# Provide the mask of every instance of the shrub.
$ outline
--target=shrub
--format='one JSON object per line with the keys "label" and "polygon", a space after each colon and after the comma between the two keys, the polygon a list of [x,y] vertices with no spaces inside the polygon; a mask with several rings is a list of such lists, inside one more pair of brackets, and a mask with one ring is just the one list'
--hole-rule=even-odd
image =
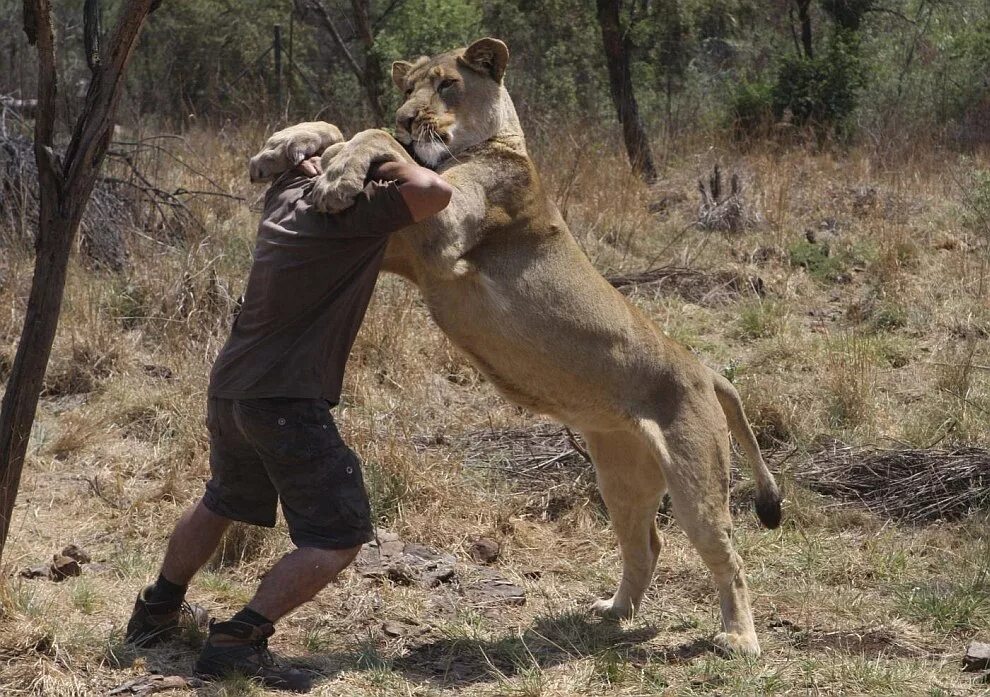
{"label": "shrub", "polygon": [[856,108],[858,92],[864,84],[864,76],[858,54],[857,42],[849,34],[837,33],[831,43],[827,52],[815,58],[796,56],[786,58],[780,66],[772,92],[773,115],[778,119],[785,119],[787,114],[794,125],[814,127],[827,130],[842,126]]}
{"label": "shrub", "polygon": [[844,272],[846,267],[844,262],[839,258],[831,255],[827,246],[815,244],[802,239],[791,247],[789,251],[790,263],[795,266],[804,267],[813,278],[823,282],[836,281]]}
{"label": "shrub", "polygon": [[764,80],[740,82],[736,87],[731,98],[730,110],[732,117],[732,124],[737,137],[748,135],[753,135],[765,132],[773,122],[774,113],[773,102],[773,95],[774,85]]}

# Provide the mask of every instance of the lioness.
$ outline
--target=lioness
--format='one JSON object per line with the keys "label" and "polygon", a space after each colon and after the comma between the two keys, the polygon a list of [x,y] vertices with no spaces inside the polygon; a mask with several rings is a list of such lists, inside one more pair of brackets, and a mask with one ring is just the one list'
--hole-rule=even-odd
{"label": "lioness", "polygon": [[713,640],[722,649],[754,655],[759,654],[742,562],[732,546],[729,504],[730,429],[752,463],[758,490],[756,506],[760,520],[771,529],[780,523],[781,499],[775,480],[765,464],[734,387],[669,338],[595,270],[543,189],[527,149],[513,103],[502,83],[509,55],[503,42],[486,37],[463,49],[392,65],[392,80],[405,97],[396,119],[397,140],[382,130],[365,130],[344,144],[336,127],[320,123],[301,124],[276,133],[250,164],[253,179],[267,179],[321,149],[324,174],[313,190],[315,205],[330,212],[348,207],[364,186],[369,166],[380,161],[414,159],[436,169],[455,190],[450,205],[436,217],[400,232],[389,243],[384,267],[417,284],[435,322],[506,398],[530,410],[551,416],[584,435],[595,466],[598,483],[618,537],[623,563],[622,579],[612,598],[594,603],[593,612],[612,617],[630,617],[636,610],[652,577],[661,546],[654,520],[664,493],[669,491],[675,515],[714,576],[719,591],[723,629]]}

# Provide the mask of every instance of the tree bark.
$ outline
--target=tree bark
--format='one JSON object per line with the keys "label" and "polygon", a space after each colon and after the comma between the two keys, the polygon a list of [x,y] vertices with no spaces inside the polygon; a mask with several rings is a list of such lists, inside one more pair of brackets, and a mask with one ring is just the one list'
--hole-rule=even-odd
{"label": "tree bark", "polygon": [[622,27],[620,16],[620,0],[597,0],[597,14],[602,36],[612,100],[623,131],[623,136],[630,163],[634,172],[648,183],[656,182],[658,175],[649,141],[639,113],[633,86],[630,66],[631,40]]}
{"label": "tree bark", "polygon": [[798,16],[801,28],[801,42],[806,59],[813,59],[813,42],[810,9],[811,0],[795,0],[798,11]]}
{"label": "tree bark", "polygon": [[385,125],[385,119],[382,93],[384,81],[384,72],[379,57],[375,52],[375,35],[370,14],[370,0],[351,0],[359,38],[362,46],[364,57],[364,82],[369,101],[373,106],[372,111],[377,121],[376,125],[381,126]]}
{"label": "tree bark", "polygon": [[39,174],[40,202],[34,273],[21,337],[0,410],[0,557],[7,539],[30,434],[57,327],[72,244],[110,142],[114,117],[123,87],[124,74],[144,20],[161,0],[129,0],[120,10],[107,52],[86,51],[93,65],[85,107],[77,122],[63,161],[54,152],[57,80],[51,0],[24,0],[24,28],[30,42],[37,45],[39,65],[38,108],[35,123],[35,153]]}

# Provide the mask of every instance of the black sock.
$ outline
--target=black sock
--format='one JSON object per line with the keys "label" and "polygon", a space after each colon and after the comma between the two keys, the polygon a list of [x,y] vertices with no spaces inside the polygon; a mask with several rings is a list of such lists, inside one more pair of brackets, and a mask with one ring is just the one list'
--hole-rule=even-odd
{"label": "black sock", "polygon": [[248,607],[244,607],[233,616],[230,621],[235,621],[249,624],[256,627],[268,624],[273,624],[269,619],[253,610]]}
{"label": "black sock", "polygon": [[148,593],[147,597],[147,601],[151,603],[155,603],[180,605],[183,601],[188,586],[175,584],[167,579],[160,573],[158,578]]}

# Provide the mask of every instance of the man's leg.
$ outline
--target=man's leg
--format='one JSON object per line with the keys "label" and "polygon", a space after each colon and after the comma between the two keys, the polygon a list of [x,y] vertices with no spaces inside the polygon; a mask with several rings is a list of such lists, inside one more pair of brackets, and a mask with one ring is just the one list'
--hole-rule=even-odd
{"label": "man's leg", "polygon": [[[208,510],[202,500],[194,506],[186,510],[180,518],[170,538],[165,558],[157,580],[140,592],[127,627],[126,637],[128,641],[140,646],[151,646],[171,638],[179,630],[179,621],[188,584],[197,571],[209,560],[219,544],[224,532],[232,521]],[[198,621],[197,612],[193,608],[193,619]]]}
{"label": "man's leg", "polygon": [[247,607],[273,623],[312,598],[339,575],[356,557],[361,548],[359,546],[343,550],[330,550],[314,548],[299,548],[283,557],[264,577],[253,599],[248,603]]}
{"label": "man's leg", "polygon": [[344,445],[331,418],[325,400],[239,400],[234,408],[240,430],[260,454],[268,475],[279,495],[291,538],[297,549],[283,557],[264,577],[254,598],[228,621],[214,623],[194,669],[198,676],[210,678],[234,672],[260,680],[269,686],[303,691],[311,684],[305,672],[280,665],[267,650],[267,641],[275,632],[273,624],[301,604],[310,600],[354,560],[362,544],[372,538],[370,511],[357,457]]}
{"label": "man's leg", "polygon": [[167,581],[179,586],[187,586],[192,578],[211,558],[232,521],[209,510],[201,499],[196,505],[186,510],[177,523],[170,539],[160,573]]}

